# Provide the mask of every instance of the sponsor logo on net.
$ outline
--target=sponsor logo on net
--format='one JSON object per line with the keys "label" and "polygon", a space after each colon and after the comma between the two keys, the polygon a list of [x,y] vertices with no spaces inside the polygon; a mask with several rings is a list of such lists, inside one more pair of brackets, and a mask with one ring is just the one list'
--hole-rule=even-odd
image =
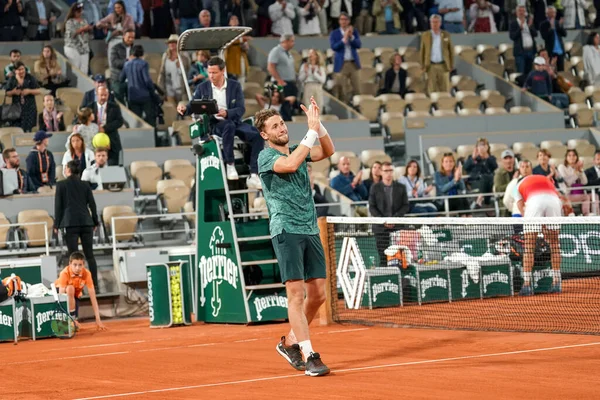
{"label": "sponsor logo on net", "polygon": [[269,295],[255,298],[254,303],[257,315],[258,321],[262,320],[262,312],[274,307],[288,308],[288,301],[287,297],[276,294],[274,295]]}
{"label": "sponsor logo on net", "polygon": [[204,174],[206,169],[210,168],[214,168],[218,170],[220,169],[220,162],[219,158],[213,155],[209,155],[209,156],[204,157],[200,160],[201,172],[201,180],[204,180]]}
{"label": "sponsor logo on net", "polygon": [[372,285],[372,288],[373,302],[377,302],[377,296],[385,292],[391,292],[389,293],[399,294],[399,285],[388,280],[387,282],[377,283]]}

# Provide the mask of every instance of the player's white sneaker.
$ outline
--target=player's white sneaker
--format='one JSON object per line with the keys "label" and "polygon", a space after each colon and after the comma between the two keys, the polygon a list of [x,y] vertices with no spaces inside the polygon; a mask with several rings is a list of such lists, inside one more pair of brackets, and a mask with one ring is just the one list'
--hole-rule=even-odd
{"label": "player's white sneaker", "polygon": [[254,173],[247,179],[247,187],[250,188],[258,189],[262,189],[262,184],[260,179],[258,175]]}
{"label": "player's white sneaker", "polygon": [[237,180],[240,178],[239,177],[234,165],[230,164],[227,164],[226,171],[228,180]]}

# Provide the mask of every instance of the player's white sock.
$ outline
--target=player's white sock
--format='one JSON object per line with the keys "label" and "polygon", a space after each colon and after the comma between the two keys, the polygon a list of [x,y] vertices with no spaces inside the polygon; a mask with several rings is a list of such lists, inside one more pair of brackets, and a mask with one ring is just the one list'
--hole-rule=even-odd
{"label": "player's white sock", "polygon": [[560,284],[561,280],[561,274],[560,270],[552,270],[553,281],[553,285],[557,285]]}
{"label": "player's white sock", "polygon": [[314,352],[312,346],[312,345],[310,340],[306,340],[298,343],[306,361],[306,360],[310,354]]}

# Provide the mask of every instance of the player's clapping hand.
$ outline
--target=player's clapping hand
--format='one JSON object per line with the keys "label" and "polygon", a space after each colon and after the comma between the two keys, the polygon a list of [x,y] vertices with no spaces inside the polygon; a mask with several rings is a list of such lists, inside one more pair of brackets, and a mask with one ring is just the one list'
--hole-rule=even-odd
{"label": "player's clapping hand", "polygon": [[319,109],[316,105],[314,106],[311,104],[308,109],[307,109],[305,105],[301,104],[301,108],[305,113],[307,115],[308,121],[308,128],[317,132],[318,132],[320,128]]}

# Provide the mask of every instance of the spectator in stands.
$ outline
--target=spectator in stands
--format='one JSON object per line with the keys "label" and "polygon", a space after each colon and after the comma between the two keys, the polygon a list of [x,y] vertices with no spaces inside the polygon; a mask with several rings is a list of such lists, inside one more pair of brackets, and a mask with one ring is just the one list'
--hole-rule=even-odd
{"label": "spectator in stands", "polygon": [[294,59],[290,51],[293,47],[295,42],[295,38],[293,34],[284,34],[279,38],[280,44],[269,51],[267,69],[271,76],[277,83],[278,85],[283,86],[284,97],[292,96],[297,97],[298,95],[298,90],[296,82],[296,75]]}
{"label": "spectator in stands", "polygon": [[427,198],[431,196],[431,192],[435,189],[435,186],[427,186],[421,176],[421,171],[419,163],[414,160],[412,160],[407,163],[404,175],[400,177],[399,182],[404,185],[409,199],[414,199],[421,198],[425,200],[421,201],[410,203],[410,214],[419,214],[436,213],[438,210],[434,203],[425,201]]}
{"label": "spectator in stands", "polygon": [[[464,33],[465,31],[466,24],[464,8],[464,4],[462,0],[437,0],[438,12],[443,18],[444,30],[450,33]],[[432,21],[430,17],[430,25]],[[434,29],[432,24],[431,28]]]}
{"label": "spectator in stands", "polygon": [[[374,217],[379,218],[387,217],[392,218],[402,217],[409,212],[410,206],[407,194],[407,190],[404,185],[393,180],[393,174],[394,168],[390,162],[384,162],[382,165],[382,177],[381,181],[373,185],[368,197],[370,214]],[[387,264],[387,259],[384,253],[390,243],[390,233],[399,229],[392,224],[373,224],[373,233],[375,234],[377,250],[380,257],[380,266],[385,267]]]}
{"label": "spectator in stands", "polygon": [[212,16],[211,18],[211,13],[208,9],[204,9],[199,13],[198,17],[199,23],[199,28],[208,28],[212,26],[211,22]]}
{"label": "spectator in stands", "polygon": [[121,43],[116,44],[112,49],[109,60],[111,75],[111,86],[116,99],[122,103],[125,103],[125,98],[127,90],[127,86],[120,81],[120,76],[126,61],[133,59],[133,55],[131,53],[135,38],[135,32],[131,29],[125,32]]}
{"label": "spectator in stands", "polygon": [[[243,92],[240,84],[234,80],[225,78],[225,61],[218,57],[214,57],[209,60],[208,66],[209,80],[198,85],[193,97],[197,99],[215,99],[219,109],[218,113],[210,117],[212,134],[221,137],[223,141],[223,155],[226,166],[227,180],[234,180],[239,179],[234,163],[234,153],[233,148],[234,136],[238,136],[251,147],[250,166],[251,175],[246,182],[248,186],[261,188],[261,184],[258,175],[258,166],[257,162],[259,153],[264,147],[264,141],[254,127],[242,122],[242,118],[245,112],[245,106]],[[177,110],[181,115],[190,114],[191,110],[191,104],[186,105],[178,105]]]}
{"label": "spectator in stands", "polygon": [[565,29],[581,29],[586,27],[585,12],[587,5],[585,0],[562,0],[561,4],[563,8],[563,12],[565,23]]}
{"label": "spectator in stands", "polygon": [[[342,15],[346,15],[349,23],[353,15],[353,4],[352,0],[328,0],[329,8],[329,12],[330,22],[333,32],[341,27],[340,19]],[[327,5],[324,6],[327,8]]]}
{"label": "spectator in stands", "polygon": [[18,190],[20,194],[27,193],[35,192],[37,190],[33,188],[27,172],[20,168],[20,159],[16,149],[12,148],[8,148],[3,151],[3,157],[5,164],[3,168],[16,170],[18,183]]}
{"label": "spectator in stands", "polygon": [[56,52],[51,45],[45,45],[42,50],[39,60],[34,63],[34,73],[37,78],[43,87],[51,91],[52,95],[56,96],[56,89],[68,86],[68,83],[62,73],[61,65],[58,62]]}
{"label": "spectator in stands", "polygon": [[591,167],[585,170],[585,172],[588,182],[588,186],[600,186],[600,150],[597,150],[594,155],[594,165]]}
{"label": "spectator in stands", "polygon": [[38,126],[47,132],[54,132],[65,131],[65,125],[63,117],[63,113],[58,111],[55,106],[55,100],[51,93],[44,96],[44,107],[42,111],[38,116]]}
{"label": "spectator in stands", "polygon": [[344,156],[339,159],[338,167],[339,174],[334,177],[330,182],[330,186],[351,200],[356,202],[368,200],[369,194],[365,185],[361,183],[362,177],[362,171],[360,171],[355,175],[350,169],[350,162],[349,158]]}
{"label": "spectator in stands", "polygon": [[430,19],[431,30],[423,33],[421,38],[420,53],[420,58],[422,67],[427,74],[427,87],[429,93],[438,92],[449,92],[450,88],[449,75],[454,68],[453,48],[450,35],[448,32],[441,30],[441,16],[433,14]]}
{"label": "spectator in stands", "polygon": [[538,56],[543,58],[545,62],[542,69],[546,71],[549,75],[551,79],[552,85],[552,102],[558,104],[562,105],[566,107],[569,103],[569,99],[568,95],[563,92],[558,82],[558,77],[556,65],[557,63],[557,58],[555,55],[551,60],[546,49],[542,49],[538,52]]}
{"label": "spectator in stands", "polygon": [[[93,77],[94,85],[94,89],[85,92],[81,104],[79,108],[83,108],[88,107],[93,103],[97,101],[96,94],[97,88],[101,86],[106,87],[107,84],[105,76],[101,74],[97,74]],[[112,93],[110,93],[110,101],[114,101],[114,97]]]}
{"label": "spectator in stands", "polygon": [[[226,66],[228,75],[235,78],[243,85],[249,68],[249,63],[247,53],[249,49],[249,42],[252,37],[245,35],[236,41],[230,44],[225,51]],[[239,26],[239,20],[236,15],[232,15],[229,20],[229,26]]]}
{"label": "spectator in stands", "polygon": [[13,122],[13,125],[21,127],[24,132],[30,132],[35,125],[36,127],[37,109],[35,97],[41,93],[38,82],[32,75],[27,72],[23,63],[19,61],[15,63],[15,75],[10,78],[6,84],[5,88],[6,92],[6,96],[12,96],[12,104],[21,104],[21,115],[20,119]]}
{"label": "spectator in stands", "polygon": [[[256,99],[260,107],[264,109],[272,109],[278,111],[281,117],[285,121],[292,121],[292,108],[296,101],[296,97],[290,96],[283,99],[283,90],[279,90],[272,84],[270,88],[266,88],[264,94],[256,94]],[[271,101],[269,101],[269,95],[270,93]]]}
{"label": "spectator in stands", "polygon": [[104,86],[100,86],[97,90],[97,101],[91,105],[94,118],[98,125],[98,130],[107,134],[110,139],[110,147],[108,157],[108,165],[119,165],[119,158],[122,148],[118,129],[122,126],[124,122],[120,107],[117,103],[108,101],[109,97],[108,89]]}
{"label": "spectator in stands", "polygon": [[384,84],[382,89],[382,93],[397,94],[404,97],[406,90],[406,85],[407,73],[405,69],[401,68],[402,61],[402,56],[398,53],[394,53],[390,59],[391,67],[386,70],[384,78]]}
{"label": "spectator in stands", "polygon": [[103,29],[107,34],[108,47],[107,54],[109,54],[109,68],[111,68],[111,74],[112,76],[113,62],[113,48],[117,45],[122,44],[125,40],[126,33],[131,32],[133,37],[131,40],[131,44],[135,38],[135,24],[131,15],[127,13],[124,2],[121,0],[117,0],[113,5],[113,12],[97,22],[96,27]]}
{"label": "spectator in stands", "polygon": [[188,73],[188,84],[190,85],[190,89],[195,90],[196,86],[208,78],[207,65],[208,61],[210,58],[210,52],[203,50],[199,50],[195,53],[197,58],[196,62],[192,63]]}
{"label": "spectator in stands", "polygon": [[[407,33],[412,34],[416,31],[422,32],[428,29],[428,23],[427,16],[429,15],[429,11],[433,5],[433,0],[406,0],[401,3],[404,9],[403,14],[404,27],[405,27]],[[412,25],[416,20],[416,26]]]}
{"label": "spectator in stands", "polygon": [[509,28],[509,34],[510,38],[513,42],[513,54],[515,58],[517,72],[522,74],[523,76],[527,76],[531,70],[536,51],[535,37],[537,36],[537,31],[533,24],[533,17],[526,18],[526,7],[522,5],[518,5],[516,11],[517,19],[512,21]]}
{"label": "spectator in stands", "polygon": [[537,56],[534,61],[534,70],[530,72],[526,79],[523,87],[523,91],[529,90],[533,94],[541,98],[550,102],[557,107],[564,109],[569,107],[568,97],[558,96],[553,96],[553,88],[552,81],[549,74],[545,69],[546,63],[545,58]]}
{"label": "spectator in stands", "polygon": [[295,20],[296,15],[293,3],[289,5],[286,0],[275,0],[277,1],[270,5],[268,10],[270,18],[272,21],[272,34],[276,36],[290,35],[294,34],[292,20]]}
{"label": "spectator in stands", "polygon": [[587,186],[588,182],[587,176],[583,169],[583,163],[579,158],[577,151],[574,149],[569,149],[566,153],[564,162],[557,167],[558,173],[564,182],[560,186],[570,202],[577,204],[581,203],[582,213],[585,217],[590,214],[590,195],[584,192],[583,186]]}
{"label": "spectator in stands", "polygon": [[124,10],[128,10],[127,14],[130,15],[135,25],[136,38],[140,38],[140,31],[144,21],[144,11],[140,0],[110,0],[107,8],[107,12],[110,13],[110,11],[114,9],[114,5],[119,1],[123,1]]}
{"label": "spectator in stands", "polygon": [[269,15],[269,7],[274,4],[276,0],[255,0],[256,5],[258,6],[256,11],[257,15],[257,26],[256,33],[257,31],[257,36],[262,37],[266,36],[271,33],[272,26],[272,22]]}
{"label": "spectator in stands", "polygon": [[52,135],[44,131],[39,131],[35,133],[33,140],[35,144],[26,159],[27,171],[31,186],[33,192],[37,192],[40,187],[45,186],[53,187],[56,183],[56,175],[55,177],[56,166],[53,154],[48,150],[47,150],[49,139]]}
{"label": "spectator in stands", "polygon": [[375,161],[371,166],[368,179],[363,180],[362,182],[366,188],[368,193],[370,193],[370,190],[373,185],[377,183],[381,180],[381,162],[379,161]]}
{"label": "spectator in stands", "polygon": [[202,9],[202,0],[171,0],[170,3],[171,7],[171,11],[176,29],[178,29],[178,33],[180,34],[189,29],[195,29],[200,27],[198,17],[199,14]]}
{"label": "spectator in stands", "polygon": [[375,31],[381,34],[400,34],[400,14],[404,9],[398,0],[374,0],[373,3],[372,13],[376,18],[376,24]]}
{"label": "spectator in stands", "polygon": [[472,4],[469,9],[470,23],[468,31],[470,32],[485,33],[496,33],[497,29],[494,15],[500,12],[500,8],[498,5],[494,4],[487,0],[478,0]]}
{"label": "spectator in stands", "polygon": [[[484,138],[479,138],[475,146],[471,155],[469,155],[464,165],[466,173],[469,174],[468,182],[472,189],[478,189],[479,193],[491,193],[494,181],[494,174],[498,166],[495,156],[490,154],[490,146],[488,140]],[[484,200],[489,205],[490,197],[479,196],[474,204],[475,208],[480,208]]]}
{"label": "spectator in stands", "polygon": [[[65,171],[66,179],[57,184],[55,199],[55,213],[54,230],[57,234],[58,229],[65,229],[65,241],[67,245],[69,256],[77,251],[80,242],[87,259],[93,282],[94,287],[98,288],[97,267],[93,252],[93,231],[99,224],[96,209],[96,205],[92,191],[89,185],[81,181],[81,168],[78,161],[74,160],[66,164]],[[93,294],[93,286],[90,290]]]}
{"label": "spectator in stands", "polygon": [[[77,119],[78,123],[73,128],[73,133],[77,133],[81,135],[87,148],[93,148],[92,142],[94,137],[99,131],[98,125],[94,122],[95,116],[91,108],[85,107],[79,110],[77,114]],[[95,99],[89,106],[91,107],[96,101]],[[68,149],[69,140],[67,142],[67,147]]]}
{"label": "spectator in stands", "polygon": [[64,49],[65,54],[71,65],[79,69],[87,75],[89,68],[89,56],[90,52],[89,41],[89,34],[94,28],[82,17],[83,7],[83,3],[74,3],[71,7],[65,19],[64,30],[64,36],[65,40]]}
{"label": "spectator in stands", "polygon": [[591,32],[588,37],[586,45],[583,48],[583,54],[584,70],[586,77],[590,84],[596,87],[600,87],[600,34],[597,32]]}
{"label": "spectator in stands", "polygon": [[538,164],[533,170],[533,175],[540,175],[547,176],[553,180],[557,184],[563,181],[562,180],[556,169],[555,165],[549,163],[549,161],[552,156],[550,152],[546,149],[540,149],[537,155]]}
{"label": "spectator in stands", "polygon": [[310,183],[310,187],[311,187],[317,213],[317,217],[328,216],[328,206],[318,206],[321,204],[326,204],[327,202],[326,198],[321,192],[319,185],[315,185],[315,178],[312,172],[312,165],[309,163],[307,167]]}
{"label": "spectator in stands", "polygon": [[[518,182],[523,178],[532,174],[532,165],[530,161],[524,159],[519,162],[519,168],[514,175],[514,178],[510,180],[506,187],[504,191],[504,195],[502,200],[501,207],[506,207],[506,213],[513,217],[522,217],[518,208],[517,204],[514,200],[514,195]],[[499,192],[501,190],[496,190]],[[522,231],[522,225],[521,228]]]}
{"label": "spectator in stands", "polygon": [[[13,76],[14,76],[14,74],[15,66],[16,62],[21,61],[21,51],[17,49],[13,49],[10,53],[10,58],[11,62],[4,68],[4,75],[7,80]],[[25,65],[26,72],[29,73],[30,72],[29,68]]]}
{"label": "spectator in stands", "polygon": [[95,162],[87,167],[83,172],[82,177],[82,181],[88,181],[93,191],[94,190],[103,190],[103,186],[99,170],[105,168],[107,165],[108,153],[108,149],[101,147],[97,147],[94,152],[94,158]]}
{"label": "spectator in stands", "polygon": [[322,34],[318,15],[321,11],[321,7],[318,0],[298,0],[299,28],[299,36],[312,36],[314,35],[319,36]]}
{"label": "spectator in stands", "polygon": [[551,57],[556,59],[556,66],[558,71],[564,71],[564,65],[565,49],[562,37],[566,37],[566,31],[563,26],[564,19],[562,18],[558,21],[556,21],[556,8],[550,5],[547,9],[547,14],[548,18],[540,25],[540,33],[545,42],[545,48]]}
{"label": "spectator in stands", "polygon": [[448,200],[450,211],[464,211],[469,209],[469,204],[466,198],[462,197],[451,197],[460,195],[466,193],[466,186],[462,176],[462,168],[457,166],[453,153],[444,153],[439,171],[435,171],[434,178],[437,196],[451,196]]}
{"label": "spectator in stands", "polygon": [[0,3],[2,6],[2,12],[0,15],[0,41],[4,42],[13,41],[19,42],[23,40],[23,31],[21,17],[23,10],[23,4],[22,0],[4,0]]}
{"label": "spectator in stands", "polygon": [[[494,192],[499,193],[506,192],[508,186],[512,180],[518,177],[518,171],[515,171],[515,164],[514,153],[510,150],[507,149],[502,152],[501,156],[501,160],[502,164],[496,171],[494,177]],[[513,208],[504,204],[509,212]],[[503,207],[502,202],[500,205],[501,209]],[[503,211],[502,214],[506,214]]]}
{"label": "spectator in stands", "polygon": [[[144,53],[144,48],[140,45],[134,45],[131,54],[133,58],[125,63],[124,67],[120,75],[120,82],[123,83],[127,82],[127,101],[129,109],[152,126],[156,127],[156,105],[159,101],[155,92],[154,85],[149,74],[149,64],[143,59]],[[176,98],[169,99],[177,104],[179,100],[174,101]],[[166,92],[172,95],[176,91]],[[182,77],[180,73],[178,77]],[[181,92],[179,98],[181,100]]]}
{"label": "spectator in stands", "polygon": [[547,18],[546,12],[546,8],[557,1],[553,0],[549,1],[545,0],[530,0],[523,2],[522,0],[518,0],[519,4],[525,5],[527,10],[528,15],[532,15],[533,17],[534,25],[537,30],[539,30],[542,24]]}
{"label": "spectator in stands", "polygon": [[94,162],[94,153],[91,149],[86,147],[84,140],[81,134],[77,133],[70,134],[69,141],[68,150],[64,154],[62,162],[63,168],[63,176],[67,177],[65,172],[68,161],[69,162],[72,160],[78,160],[80,168],[84,170]]}
{"label": "spectator in stands", "polygon": [[[360,93],[360,80],[359,71],[361,67],[358,51],[362,46],[361,40],[358,32],[350,23],[350,18],[349,14],[342,12],[339,16],[339,29],[334,29],[330,35],[330,47],[335,52],[334,57],[334,73],[336,73],[333,94],[339,99],[349,102],[353,95]],[[350,80],[352,89],[352,93],[346,93],[346,80]]]}
{"label": "spectator in stands", "polygon": [[247,26],[252,26],[248,17],[252,17],[253,20],[253,15],[249,16],[248,13],[253,13],[252,6],[249,1],[239,0],[229,0],[228,2],[224,2],[225,14],[229,16],[229,20],[231,21],[231,17],[235,16],[238,21],[242,22],[242,25]]}
{"label": "spectator in stands", "polygon": [[94,26],[93,30],[91,31],[93,39],[97,39],[100,40],[105,38],[104,31],[96,27],[97,22],[102,18],[103,14],[100,8],[99,0],[80,0],[77,2],[83,3],[83,18],[90,24]]}
{"label": "spectator in stands", "polygon": [[55,37],[56,31],[56,27],[54,23],[61,14],[60,9],[52,2],[48,0],[31,0],[27,2],[26,1],[23,13],[23,17],[28,24],[26,32],[27,38],[32,41],[40,41],[49,40]]}
{"label": "spectator in stands", "polygon": [[313,97],[318,105],[324,105],[323,95],[324,91],[323,86],[326,81],[326,74],[325,67],[321,64],[320,55],[315,49],[309,49],[307,62],[303,63],[300,67],[298,75],[298,82],[303,86],[303,93],[302,100],[303,104],[310,104],[310,98]]}
{"label": "spectator in stands", "polygon": [[[186,79],[181,69],[177,49],[178,35],[172,34],[167,41],[167,49],[162,58],[161,66],[159,72],[157,85],[167,95],[167,100],[176,105],[186,97],[185,92],[185,84],[184,79]],[[179,54],[186,72],[190,69],[191,62],[188,56],[184,51]],[[131,91],[131,84],[129,84],[129,91]],[[153,88],[152,80],[150,78],[150,82]]]}

